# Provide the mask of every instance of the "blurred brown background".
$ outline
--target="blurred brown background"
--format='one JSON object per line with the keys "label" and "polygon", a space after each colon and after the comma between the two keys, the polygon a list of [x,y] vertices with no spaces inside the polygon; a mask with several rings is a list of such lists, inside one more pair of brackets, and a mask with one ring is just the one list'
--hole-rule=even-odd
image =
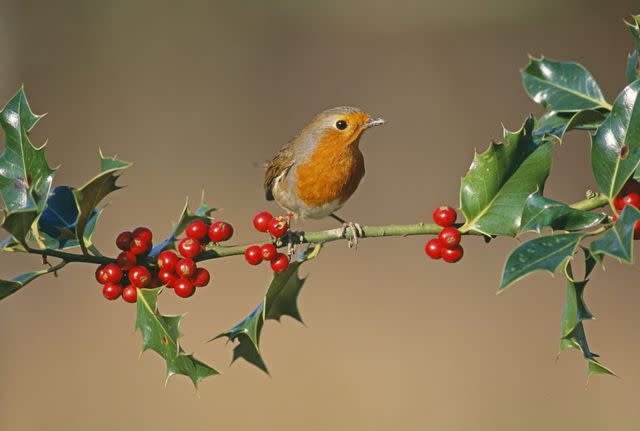
{"label": "blurred brown background", "polygon": [[[267,159],[318,111],[340,104],[353,104],[389,120],[362,140],[368,174],[342,215],[367,225],[427,220],[436,204],[456,204],[459,182],[474,154],[501,133],[501,124],[516,130],[529,112],[540,112],[522,91],[518,69],[527,62],[527,53],[582,62],[596,75],[610,102],[624,84],[624,64],[632,42],[621,19],[640,11],[634,1],[374,1],[170,2],[0,1],[0,101],[8,100],[23,82],[35,112],[50,112],[32,134],[35,144],[49,138],[48,159],[52,165],[62,164],[55,183],[79,186],[98,171],[98,148],[136,163],[122,179],[129,187],[111,196],[95,239],[108,251],[118,231],[144,224],[165,235],[188,195],[197,200],[203,187],[210,204],[224,209],[220,216],[236,225],[238,242],[259,241],[249,222],[258,209],[277,210],[262,200],[262,173],[253,163]],[[503,262],[515,241],[501,238],[488,247],[477,237],[465,240],[466,258],[456,266],[428,262],[423,253],[424,238],[364,240],[356,253],[341,243],[329,244],[321,258],[304,268],[312,274],[299,302],[307,328],[289,319],[266,327],[262,347],[272,378],[241,361],[228,369],[232,346],[204,341],[236,323],[259,302],[269,277],[266,267],[250,268],[239,257],[209,264],[215,281],[187,302],[165,295],[159,304],[165,313],[189,313],[183,324],[183,345],[222,370],[225,375],[205,381],[196,394],[187,379],[178,377],[163,388],[164,362],[151,352],[138,359],[140,336],[133,332],[134,306],[104,301],[90,266],[68,266],[60,277],[40,280],[0,304],[0,430],[224,429],[303,430],[637,430],[639,373],[637,268],[613,264],[595,274],[587,298],[600,321],[586,324],[592,347],[623,379],[595,376],[585,391],[585,364],[576,352],[567,352],[555,363],[565,284],[544,274],[528,278],[504,295],[495,295]],[[557,149],[547,193],[554,198],[574,201],[594,186],[588,163],[588,140],[579,134]],[[38,265],[38,259],[2,255],[0,269],[5,278]],[[306,230],[334,227],[331,221],[305,223]]]}

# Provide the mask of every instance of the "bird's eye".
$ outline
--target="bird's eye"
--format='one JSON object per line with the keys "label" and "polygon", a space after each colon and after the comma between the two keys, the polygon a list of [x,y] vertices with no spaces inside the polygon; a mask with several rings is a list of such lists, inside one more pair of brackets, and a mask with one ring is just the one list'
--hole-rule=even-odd
{"label": "bird's eye", "polygon": [[340,121],[337,121],[335,127],[339,130],[344,130],[346,129],[348,125],[346,121],[342,120],[338,120]]}

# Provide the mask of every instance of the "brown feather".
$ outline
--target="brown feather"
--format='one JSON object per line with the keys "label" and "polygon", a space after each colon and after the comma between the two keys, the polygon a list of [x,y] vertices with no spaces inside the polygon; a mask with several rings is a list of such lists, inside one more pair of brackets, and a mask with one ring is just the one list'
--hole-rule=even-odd
{"label": "brown feather", "polygon": [[274,180],[292,166],[294,161],[293,156],[293,152],[291,146],[288,144],[280,150],[272,160],[268,163],[265,174],[264,187],[265,194],[268,201],[274,200],[273,192]]}

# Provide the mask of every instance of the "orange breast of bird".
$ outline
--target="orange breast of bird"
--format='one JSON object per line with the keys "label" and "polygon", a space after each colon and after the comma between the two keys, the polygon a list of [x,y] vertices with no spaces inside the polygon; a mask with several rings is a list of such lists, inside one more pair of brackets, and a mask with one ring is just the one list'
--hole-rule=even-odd
{"label": "orange breast of bird", "polygon": [[307,161],[298,165],[296,171],[296,188],[299,199],[310,207],[318,207],[335,202],[341,204],[349,198],[356,190],[365,172],[364,159],[358,146],[359,136],[353,142],[345,141],[338,133],[330,132],[323,137],[311,156]]}

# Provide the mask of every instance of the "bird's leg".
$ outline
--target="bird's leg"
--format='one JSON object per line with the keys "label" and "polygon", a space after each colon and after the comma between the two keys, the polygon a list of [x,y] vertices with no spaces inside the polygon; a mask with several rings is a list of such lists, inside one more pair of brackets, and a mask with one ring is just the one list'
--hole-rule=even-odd
{"label": "bird's leg", "polygon": [[343,227],[342,235],[346,237],[347,231],[351,229],[352,235],[348,240],[348,247],[350,248],[355,247],[357,250],[358,241],[358,237],[364,237],[364,232],[362,228],[358,223],[352,222],[348,222],[333,213],[329,216],[342,223]]}
{"label": "bird's leg", "polygon": [[301,245],[303,242],[303,234],[294,232],[291,229],[292,222],[294,218],[294,213],[288,210],[287,215],[287,219],[289,227],[287,234],[287,256],[291,259],[295,252],[295,244],[296,238]]}

